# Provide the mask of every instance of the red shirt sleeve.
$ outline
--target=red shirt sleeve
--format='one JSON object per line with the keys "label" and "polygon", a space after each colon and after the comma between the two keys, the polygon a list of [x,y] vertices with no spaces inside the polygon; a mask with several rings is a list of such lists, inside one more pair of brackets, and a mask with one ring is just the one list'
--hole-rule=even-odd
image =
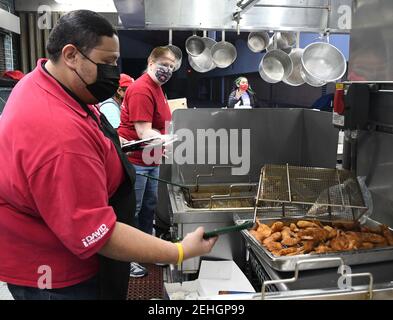
{"label": "red shirt sleeve", "polygon": [[133,93],[127,101],[127,106],[129,110],[129,122],[137,122],[139,121],[144,122],[148,122],[153,123],[154,106],[154,102],[152,98],[148,95],[143,93]]}
{"label": "red shirt sleeve", "polygon": [[97,253],[106,242],[112,233],[116,222],[116,216],[112,207],[108,205],[108,194],[106,182],[106,174],[104,166],[98,160],[85,156],[72,153],[64,153],[57,156],[45,164],[27,179],[38,211],[47,226],[70,251],[82,259],[86,259]]}

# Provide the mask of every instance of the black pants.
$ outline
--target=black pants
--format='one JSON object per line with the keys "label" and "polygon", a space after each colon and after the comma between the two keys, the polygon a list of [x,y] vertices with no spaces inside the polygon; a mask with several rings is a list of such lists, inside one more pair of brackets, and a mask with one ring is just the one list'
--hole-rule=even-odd
{"label": "black pants", "polygon": [[15,300],[98,300],[98,281],[97,277],[93,277],[93,278],[73,286],[57,289],[42,289],[30,287],[7,284],[8,288],[12,295]]}

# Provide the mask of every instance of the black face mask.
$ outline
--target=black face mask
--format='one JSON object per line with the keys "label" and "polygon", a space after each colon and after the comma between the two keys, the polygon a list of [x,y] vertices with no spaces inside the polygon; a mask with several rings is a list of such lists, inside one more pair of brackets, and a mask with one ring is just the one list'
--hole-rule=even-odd
{"label": "black face mask", "polygon": [[80,51],[79,51],[84,57],[97,66],[97,78],[95,82],[91,84],[87,84],[84,80],[78,73],[75,69],[75,71],[78,76],[85,84],[87,89],[99,102],[103,102],[109,98],[113,97],[119,87],[120,73],[118,66],[112,66],[114,65],[96,63]]}

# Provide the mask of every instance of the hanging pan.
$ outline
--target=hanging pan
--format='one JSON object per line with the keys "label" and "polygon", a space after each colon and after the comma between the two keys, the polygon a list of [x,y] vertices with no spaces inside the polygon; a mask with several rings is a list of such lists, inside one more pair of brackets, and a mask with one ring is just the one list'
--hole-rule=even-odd
{"label": "hanging pan", "polygon": [[301,60],[304,74],[309,78],[319,81],[329,82],[333,82],[343,77],[346,71],[346,60],[342,52],[332,45],[324,42],[316,42],[308,45],[305,49]]}
{"label": "hanging pan", "polygon": [[293,65],[292,67],[292,62],[288,54],[281,50],[275,49],[266,53],[263,57],[260,63],[259,67],[259,71],[261,78],[267,82],[272,83],[277,83],[288,77],[292,71]]}
{"label": "hanging pan", "polygon": [[213,60],[211,53],[211,49],[216,43],[216,41],[208,37],[207,38],[207,33],[208,32],[204,31],[202,40],[203,40],[205,47],[204,51],[199,56],[195,57],[193,57],[189,55],[188,58],[190,65],[194,70],[201,73],[205,73],[214,69],[216,66]]}
{"label": "hanging pan", "polygon": [[191,56],[196,57],[202,54],[205,48],[205,43],[202,38],[196,35],[196,32],[194,32],[193,35],[186,40],[185,46],[187,53]]}
{"label": "hanging pan", "polygon": [[174,66],[174,71],[177,71],[180,67],[182,63],[182,52],[180,48],[172,44],[172,37],[173,39],[172,29],[170,29],[169,32],[169,43],[167,46],[173,53],[175,55],[176,59],[175,68]]}
{"label": "hanging pan", "polygon": [[284,79],[283,78],[283,82],[291,86],[299,86],[305,83],[305,81],[302,77],[301,75],[302,65],[301,60],[303,53],[303,49],[299,48],[300,37],[300,33],[297,34],[296,48],[291,50],[289,56],[292,62],[293,67],[292,71],[288,77]]}
{"label": "hanging pan", "polygon": [[276,49],[280,49],[288,54],[291,52],[293,46],[296,42],[296,34],[293,32],[276,32],[270,39],[269,45],[267,46],[266,50],[269,51]]}
{"label": "hanging pan", "polygon": [[236,60],[237,56],[237,52],[235,46],[230,43],[225,41],[225,31],[222,31],[222,40],[214,45],[211,50],[211,53],[213,60],[217,67],[222,68],[226,68],[229,66]]}
{"label": "hanging pan", "polygon": [[266,49],[269,43],[270,37],[269,39],[269,35],[266,31],[263,31],[259,32],[252,32],[249,34],[247,43],[248,47],[252,52],[257,53],[261,52]]}

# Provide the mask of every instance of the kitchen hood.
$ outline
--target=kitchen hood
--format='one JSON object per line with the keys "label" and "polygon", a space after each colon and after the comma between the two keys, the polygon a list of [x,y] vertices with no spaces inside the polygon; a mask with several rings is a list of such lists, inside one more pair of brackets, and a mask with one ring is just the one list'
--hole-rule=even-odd
{"label": "kitchen hood", "polygon": [[116,16],[115,27],[127,29],[165,30],[220,30],[244,32],[259,30],[312,32],[323,32],[327,29],[333,33],[349,33],[351,28],[352,0],[218,0],[104,0],[100,1],[92,0],[15,0],[15,7],[17,12],[36,12],[41,7],[45,12],[49,9],[54,12],[65,12],[78,9],[87,9],[102,13]]}
{"label": "kitchen hood", "polygon": [[114,0],[115,5],[121,22],[124,28],[144,28],[146,23],[145,22],[145,0]]}
{"label": "kitchen hood", "polygon": [[20,24],[19,17],[16,16],[2,9],[0,9],[0,28],[4,29],[8,31],[20,34]]}
{"label": "kitchen hood", "polygon": [[348,33],[351,28],[351,14],[352,0],[242,0],[150,0],[113,0],[123,25],[125,29],[141,28],[155,30],[166,30],[170,29],[179,30],[217,30],[240,31],[267,30],[280,30],[310,32],[323,32],[326,28],[335,33]]}

